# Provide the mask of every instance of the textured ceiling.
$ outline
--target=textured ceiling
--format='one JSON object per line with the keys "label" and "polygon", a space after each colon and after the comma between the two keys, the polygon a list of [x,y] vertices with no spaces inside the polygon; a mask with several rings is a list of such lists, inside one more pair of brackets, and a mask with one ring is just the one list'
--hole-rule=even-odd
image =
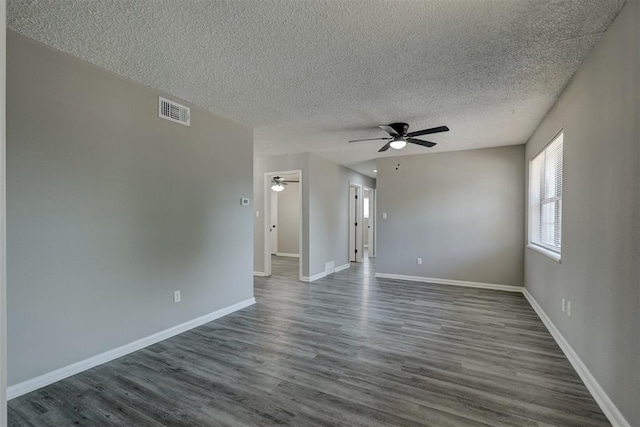
{"label": "textured ceiling", "polygon": [[[371,160],[377,157],[517,144],[525,143],[572,75],[623,5],[624,0],[547,0],[317,1],[292,0],[208,1],[8,0],[7,23],[12,30],[141,83],[189,101],[218,114],[255,127],[256,154],[265,155],[310,151],[372,175]],[[379,155],[380,141],[347,144],[346,140],[386,135],[374,126],[399,121],[409,122],[412,130],[448,124],[452,131],[430,138],[439,144],[433,149],[414,147]]]}

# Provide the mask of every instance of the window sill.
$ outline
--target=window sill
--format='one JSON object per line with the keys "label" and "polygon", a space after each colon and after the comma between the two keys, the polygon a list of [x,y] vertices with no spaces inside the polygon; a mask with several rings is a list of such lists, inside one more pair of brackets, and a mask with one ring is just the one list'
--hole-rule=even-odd
{"label": "window sill", "polygon": [[555,261],[556,262],[561,263],[561,255],[541,247],[536,245],[531,244],[527,244],[527,248],[531,249]]}

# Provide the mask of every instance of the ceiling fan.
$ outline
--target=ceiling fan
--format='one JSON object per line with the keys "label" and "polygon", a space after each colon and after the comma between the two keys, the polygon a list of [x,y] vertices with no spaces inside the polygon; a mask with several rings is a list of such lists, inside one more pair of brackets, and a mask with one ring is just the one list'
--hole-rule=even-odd
{"label": "ceiling fan", "polygon": [[285,178],[283,178],[279,176],[275,176],[272,178],[271,185],[271,189],[276,192],[279,192],[284,190],[286,185],[288,185],[288,183],[294,182],[298,182],[300,181],[289,180],[285,181]]}
{"label": "ceiling fan", "polygon": [[436,143],[414,138],[419,136],[449,131],[448,126],[441,126],[422,130],[408,133],[409,124],[405,123],[393,123],[388,125],[380,125],[379,127],[388,133],[391,136],[387,138],[373,138],[348,141],[349,143],[362,141],[377,140],[385,140],[389,141],[378,151],[381,152],[387,151],[390,147],[396,149],[401,149],[405,147],[408,142],[426,147],[432,147],[436,145]]}

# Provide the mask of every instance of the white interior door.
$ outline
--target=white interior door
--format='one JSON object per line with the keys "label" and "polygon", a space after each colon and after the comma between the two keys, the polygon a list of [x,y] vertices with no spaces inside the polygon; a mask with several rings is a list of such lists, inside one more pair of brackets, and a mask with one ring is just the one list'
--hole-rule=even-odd
{"label": "white interior door", "polygon": [[362,262],[363,246],[362,219],[362,187],[355,185],[350,185],[349,196],[349,260],[352,262]]}
{"label": "white interior door", "polygon": [[277,254],[278,250],[278,231],[277,227],[278,219],[278,192],[271,191],[270,223],[270,224],[271,253],[272,255]]}
{"label": "white interior door", "polygon": [[355,253],[357,262],[363,262],[363,256],[364,252],[363,247],[363,228],[362,195],[362,187],[355,187],[356,192],[355,203],[355,246]]}

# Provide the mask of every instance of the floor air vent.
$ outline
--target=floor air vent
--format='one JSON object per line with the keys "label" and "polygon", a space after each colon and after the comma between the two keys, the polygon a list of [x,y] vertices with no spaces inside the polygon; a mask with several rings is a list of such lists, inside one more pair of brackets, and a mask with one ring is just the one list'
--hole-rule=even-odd
{"label": "floor air vent", "polygon": [[188,126],[190,126],[190,108],[169,100],[161,97],[159,97],[159,117],[178,123]]}
{"label": "floor air vent", "polygon": [[335,272],[335,261],[330,261],[332,262],[327,262],[325,265],[325,274],[329,275]]}

